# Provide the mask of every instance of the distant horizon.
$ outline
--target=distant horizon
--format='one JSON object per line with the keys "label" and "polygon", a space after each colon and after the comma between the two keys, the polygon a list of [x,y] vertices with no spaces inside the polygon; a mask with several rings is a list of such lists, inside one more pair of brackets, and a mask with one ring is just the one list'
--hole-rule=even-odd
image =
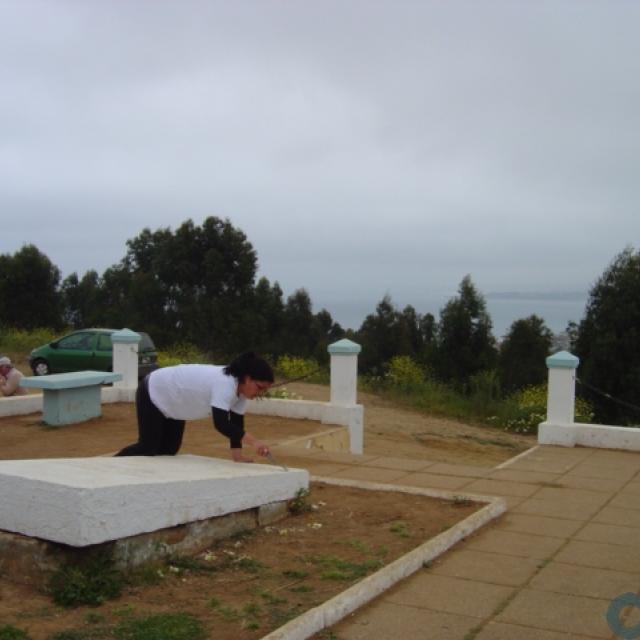
{"label": "distant horizon", "polygon": [[[572,321],[578,323],[582,320],[588,298],[588,292],[565,292],[569,295],[560,298],[560,292],[543,292],[539,291],[534,294],[523,292],[494,292],[490,294],[479,293],[484,297],[488,313],[492,321],[493,333],[498,340],[506,335],[514,321],[528,317],[534,314],[542,318],[549,329],[556,335],[564,333],[568,323]],[[312,295],[313,312],[317,313],[324,308],[330,313],[334,321],[340,324],[343,329],[358,330],[367,316],[375,313],[376,308],[382,297],[372,303],[366,300],[354,298],[347,300],[315,300]],[[458,293],[448,294],[432,295],[413,301],[396,299],[391,293],[391,302],[398,311],[402,311],[407,305],[413,306],[418,314],[424,315],[430,312],[438,322],[442,307]]]}

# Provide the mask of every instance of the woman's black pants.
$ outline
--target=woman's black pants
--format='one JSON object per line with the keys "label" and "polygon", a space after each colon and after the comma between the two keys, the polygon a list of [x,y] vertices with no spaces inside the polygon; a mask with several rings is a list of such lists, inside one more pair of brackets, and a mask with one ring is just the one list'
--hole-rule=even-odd
{"label": "woman's black pants", "polygon": [[185,421],[166,418],[151,400],[148,389],[149,375],[139,384],[136,394],[136,407],[139,436],[138,442],[126,447],[116,454],[116,456],[140,456],[175,455],[180,448],[183,436]]}

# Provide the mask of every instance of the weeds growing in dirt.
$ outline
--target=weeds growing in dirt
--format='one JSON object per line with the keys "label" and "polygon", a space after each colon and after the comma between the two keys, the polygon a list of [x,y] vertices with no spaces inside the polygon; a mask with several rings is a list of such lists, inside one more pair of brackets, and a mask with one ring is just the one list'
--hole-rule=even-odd
{"label": "weeds growing in dirt", "polygon": [[306,489],[300,488],[293,499],[289,502],[288,507],[289,511],[294,515],[302,514],[312,510],[312,506],[309,501],[309,491]]}
{"label": "weeds growing in dirt", "polygon": [[171,614],[159,614],[141,618],[132,618],[121,623],[114,629],[113,636],[118,640],[204,640],[206,636],[201,622],[192,615],[184,613],[173,613]]}
{"label": "weeds growing in dirt", "polygon": [[397,521],[390,526],[389,530],[394,533],[401,537],[406,538],[410,537],[407,526],[406,522],[401,521]]}
{"label": "weeds growing in dirt", "polygon": [[97,555],[81,564],[63,566],[53,573],[48,584],[48,590],[56,604],[66,607],[74,607],[80,605],[99,605],[109,599],[115,598],[120,595],[125,582],[124,575],[114,567],[111,555],[105,553]]}
{"label": "weeds growing in dirt", "polygon": [[29,640],[29,636],[26,632],[11,625],[4,625],[0,627],[0,640]]}

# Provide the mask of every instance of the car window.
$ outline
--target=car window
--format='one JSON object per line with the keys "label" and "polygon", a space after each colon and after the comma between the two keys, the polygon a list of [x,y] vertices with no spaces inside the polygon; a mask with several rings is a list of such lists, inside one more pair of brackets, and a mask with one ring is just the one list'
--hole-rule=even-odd
{"label": "car window", "polygon": [[139,352],[146,351],[155,351],[155,346],[153,342],[148,334],[143,332],[139,332],[141,339],[139,346]]}
{"label": "car window", "polygon": [[58,343],[59,348],[73,350],[87,350],[91,349],[92,345],[93,334],[88,332],[83,332],[81,333],[72,334],[61,339]]}
{"label": "car window", "polygon": [[113,345],[111,339],[111,334],[98,334],[98,340],[97,351],[113,351]]}

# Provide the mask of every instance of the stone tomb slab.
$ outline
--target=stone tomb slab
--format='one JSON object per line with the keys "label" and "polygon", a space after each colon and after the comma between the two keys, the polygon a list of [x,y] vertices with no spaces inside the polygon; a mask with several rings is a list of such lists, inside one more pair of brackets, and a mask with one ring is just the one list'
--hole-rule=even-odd
{"label": "stone tomb slab", "polygon": [[107,457],[0,461],[0,529],[76,547],[92,545],[188,523],[216,517],[293,498],[300,489],[309,489],[309,475],[306,470],[292,469],[286,471],[277,467],[258,464],[241,464],[226,460],[190,455],[149,457]]}

